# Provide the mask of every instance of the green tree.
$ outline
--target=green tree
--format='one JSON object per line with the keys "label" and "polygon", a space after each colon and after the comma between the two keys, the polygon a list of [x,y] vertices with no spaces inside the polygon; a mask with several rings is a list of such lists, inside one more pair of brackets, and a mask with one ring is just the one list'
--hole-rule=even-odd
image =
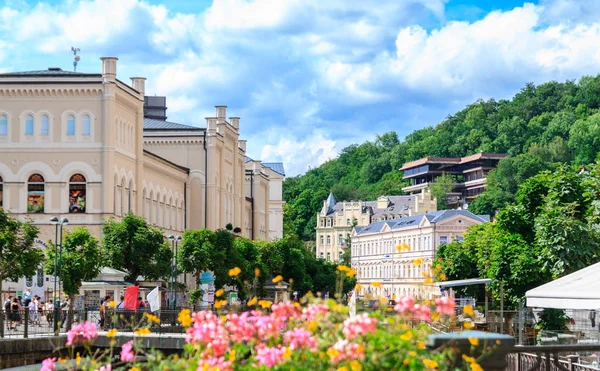
{"label": "green tree", "polygon": [[120,222],[113,219],[106,221],[103,225],[103,252],[108,266],[118,269],[123,269],[129,273],[125,278],[128,282],[136,283],[139,276],[143,276],[147,280],[155,280],[169,277],[171,272],[172,252],[161,230],[148,225],[145,219],[130,212]]}
{"label": "green tree", "polygon": [[451,175],[443,173],[444,174],[435,178],[433,183],[430,187],[430,189],[432,196],[437,199],[437,206],[438,210],[443,210],[447,208],[446,202],[448,193],[452,192],[457,181],[455,177]]}
{"label": "green tree", "polygon": [[34,241],[37,237],[39,232],[38,228],[29,221],[21,222],[9,215],[0,207],[0,292],[2,292],[2,284],[3,280],[11,280],[15,281],[19,278],[25,276],[29,277],[34,275],[39,266],[43,262],[44,256],[42,251],[34,247]]}
{"label": "green tree", "polygon": [[196,288],[199,288],[200,275],[207,270],[210,263],[210,259],[214,248],[214,232],[207,229],[199,230],[186,230],[183,235],[183,240],[178,250],[178,267],[182,272],[194,274],[196,282]]}
{"label": "green tree", "polygon": [[[74,309],[75,296],[79,294],[83,282],[87,280],[91,280],[95,278],[100,274],[103,263],[103,257],[99,242],[95,237],[91,235],[87,229],[83,227],[76,227],[74,230],[65,232],[62,245],[62,253],[60,257],[58,268],[64,292],[69,297],[70,309]],[[53,274],[55,267],[55,246],[51,243],[45,252],[46,256],[45,272],[48,274]],[[67,321],[67,329],[71,326]],[[68,321],[72,318],[68,316]]]}

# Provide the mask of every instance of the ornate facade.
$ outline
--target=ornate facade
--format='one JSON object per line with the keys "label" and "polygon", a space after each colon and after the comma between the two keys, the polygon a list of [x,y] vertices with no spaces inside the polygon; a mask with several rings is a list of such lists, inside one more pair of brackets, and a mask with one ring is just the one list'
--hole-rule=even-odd
{"label": "ornate facade", "polygon": [[55,228],[48,220],[53,216],[69,218],[69,228],[82,225],[100,238],[102,222],[109,218],[120,218],[130,211],[146,218],[148,222],[162,228],[165,234],[180,235],[185,229],[222,228],[230,223],[248,237],[266,240],[282,236],[282,208],[281,185],[284,175],[282,164],[263,165],[260,161],[246,161],[246,141],[239,139],[239,117],[226,117],[226,106],[216,106],[216,116],[206,118],[206,127],[177,124],[166,120],[166,103],[155,107],[157,97],[145,97],[145,78],[133,77],[129,86],[117,78],[117,58],[102,58],[102,73],[76,73],[54,68],[48,70],[0,74],[0,206],[22,219],[29,218],[40,227],[40,241],[54,240]]}

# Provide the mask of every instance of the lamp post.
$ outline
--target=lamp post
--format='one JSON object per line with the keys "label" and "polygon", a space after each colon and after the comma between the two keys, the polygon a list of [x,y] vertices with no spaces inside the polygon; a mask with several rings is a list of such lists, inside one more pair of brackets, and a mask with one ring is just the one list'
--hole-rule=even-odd
{"label": "lamp post", "polygon": [[171,241],[173,254],[172,269],[171,280],[172,302],[172,309],[175,309],[176,305],[176,289],[175,287],[178,282],[177,273],[177,263],[178,243],[182,240],[182,236],[177,236],[169,235],[168,238]]}
{"label": "lamp post", "polygon": [[[62,235],[63,225],[67,225],[69,221],[67,218],[63,218],[59,221],[58,217],[55,216],[50,219],[51,224],[55,225],[55,244],[54,267],[54,284],[53,291],[54,313],[54,328],[55,334],[58,334],[58,323],[60,307],[60,285],[59,288],[59,293],[58,298],[56,294],[57,290],[57,284],[58,276],[62,273],[61,269],[57,271],[58,264],[62,265]],[[59,238],[59,225],[60,227],[60,241]]]}

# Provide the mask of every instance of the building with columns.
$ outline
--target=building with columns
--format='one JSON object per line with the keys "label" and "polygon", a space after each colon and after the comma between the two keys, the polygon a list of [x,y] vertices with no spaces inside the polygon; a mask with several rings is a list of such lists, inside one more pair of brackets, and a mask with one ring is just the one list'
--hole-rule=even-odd
{"label": "building with columns", "polygon": [[428,189],[423,189],[419,194],[406,196],[381,196],[375,201],[363,201],[337,202],[332,192],[323,203],[323,208],[317,214],[316,241],[316,257],[330,261],[337,261],[341,259],[343,253],[347,248],[347,242],[354,226],[364,226],[377,221],[390,220],[421,213],[433,212],[437,210],[436,198],[432,198]]}
{"label": "building with columns", "polygon": [[[30,218],[40,228],[39,243],[54,239],[55,227],[49,221],[52,216],[69,218],[69,227],[84,226],[100,238],[102,222],[110,218],[119,219],[131,211],[164,230],[164,234],[181,235],[185,229],[223,228],[229,223],[240,228],[245,236],[255,239],[269,240],[282,236],[282,205],[281,185],[285,174],[282,164],[247,161],[245,140],[239,138],[240,117],[227,117],[226,106],[217,106],[215,116],[206,118],[205,128],[195,121],[190,125],[167,121],[166,97],[145,96],[145,77],[132,77],[130,85],[117,78],[117,57],[101,58],[101,73],[82,73],[53,68],[46,70],[0,74],[0,206],[20,219]],[[48,279],[33,279],[33,283],[42,282]]]}
{"label": "building with columns", "polygon": [[[351,267],[357,271],[357,281],[364,286],[363,294],[367,292],[377,295],[383,295],[390,298],[394,295],[399,296],[412,296],[424,298],[429,298],[435,293],[424,284],[425,276],[431,273],[432,264],[437,250],[440,245],[454,241],[462,241],[464,233],[472,226],[490,221],[488,216],[477,215],[465,210],[444,210],[389,220],[377,221],[365,226],[355,226],[351,235]],[[397,245],[408,245],[408,250],[398,251]],[[375,288],[369,285],[374,282],[381,282],[381,288]]]}

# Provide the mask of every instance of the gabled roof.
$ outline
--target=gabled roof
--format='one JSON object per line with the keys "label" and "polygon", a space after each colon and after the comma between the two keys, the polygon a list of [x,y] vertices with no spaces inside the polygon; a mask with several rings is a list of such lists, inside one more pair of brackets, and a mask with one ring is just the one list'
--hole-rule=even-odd
{"label": "gabled roof", "polygon": [[285,172],[284,168],[283,163],[279,162],[274,162],[276,163],[264,163],[262,164],[268,167],[272,170],[284,176],[285,176]]}
{"label": "gabled roof", "polygon": [[92,74],[84,73],[69,71],[65,71],[60,68],[51,68],[46,70],[28,71],[13,72],[5,73],[0,73],[0,77],[35,77],[39,76],[50,77],[94,77],[101,76],[101,74]]}
{"label": "gabled roof", "polygon": [[181,124],[162,120],[148,118],[144,118],[144,125],[143,129],[150,131],[203,131],[206,129],[203,128]]}

